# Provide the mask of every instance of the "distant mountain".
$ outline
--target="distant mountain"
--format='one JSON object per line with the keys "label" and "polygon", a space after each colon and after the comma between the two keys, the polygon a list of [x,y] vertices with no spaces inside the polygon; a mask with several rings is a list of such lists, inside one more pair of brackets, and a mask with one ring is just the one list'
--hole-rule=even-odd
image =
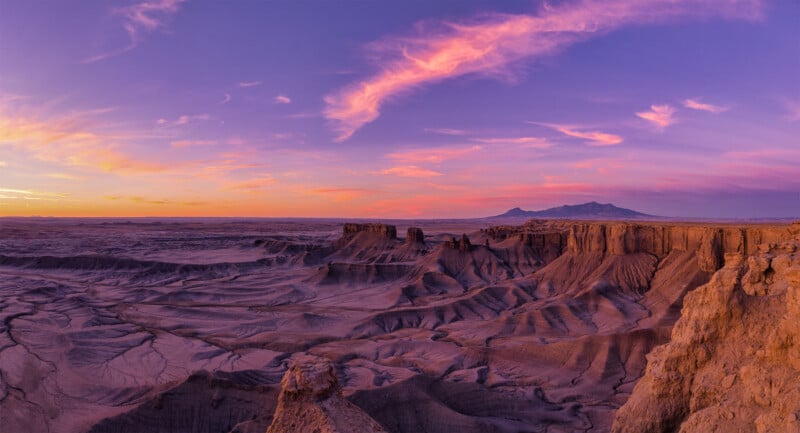
{"label": "distant mountain", "polygon": [[518,208],[514,208],[500,215],[494,216],[493,218],[583,218],[597,219],[601,218],[614,219],[625,219],[648,218],[653,216],[632,210],[618,207],[611,204],[603,204],[595,202],[589,202],[584,204],[572,205],[566,205],[538,211],[528,211]]}

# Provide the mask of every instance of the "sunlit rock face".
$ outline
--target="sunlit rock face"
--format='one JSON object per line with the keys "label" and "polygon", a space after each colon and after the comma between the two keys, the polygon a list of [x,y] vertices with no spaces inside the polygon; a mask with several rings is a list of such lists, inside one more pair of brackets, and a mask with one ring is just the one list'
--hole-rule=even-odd
{"label": "sunlit rock face", "polygon": [[648,356],[648,368],[627,403],[617,412],[613,432],[678,432],[687,433],[716,431],[735,432],[800,432],[800,285],[800,242],[783,242],[761,245],[759,253],[746,258],[740,254],[727,254],[725,267],[715,273],[710,282],[688,294],[685,299],[681,317],[675,325],[670,342],[653,350]]}
{"label": "sunlit rock face", "polygon": [[318,432],[323,433],[384,433],[383,427],[364,412],[343,397],[333,364],[328,359],[312,356],[302,355],[294,358],[281,383],[281,392],[272,423],[266,433]]}
{"label": "sunlit rock face", "polygon": [[[683,332],[705,339],[695,367],[669,366],[694,379],[690,384],[666,382],[677,396],[689,389],[690,400],[675,397],[674,414],[656,416],[686,425],[714,406],[721,392],[772,378],[770,389],[751,388],[765,409],[752,415],[769,431],[777,428],[777,394],[792,396],[788,383],[795,365],[780,359],[795,359],[792,314],[795,254],[780,246],[800,233],[799,225],[755,225],[533,220],[521,225],[488,226],[479,221],[423,221],[404,226],[346,224],[338,221],[70,220],[5,219],[0,240],[0,430],[14,432],[244,432],[291,431],[300,414],[314,413],[320,430],[343,431],[340,412],[365,421],[360,426],[396,433],[429,432],[609,432],[617,409],[625,403],[648,365],[647,353],[668,341],[683,308],[689,320],[703,285],[726,287],[731,294],[703,295],[701,305],[728,305],[729,310],[711,309],[704,325]],[[754,367],[741,371],[726,361],[721,378],[703,372],[731,341],[755,344],[753,353],[737,345]],[[768,327],[757,325],[760,302],[772,309]],[[723,331],[731,319],[754,335]],[[708,381],[707,392],[686,388]]]}

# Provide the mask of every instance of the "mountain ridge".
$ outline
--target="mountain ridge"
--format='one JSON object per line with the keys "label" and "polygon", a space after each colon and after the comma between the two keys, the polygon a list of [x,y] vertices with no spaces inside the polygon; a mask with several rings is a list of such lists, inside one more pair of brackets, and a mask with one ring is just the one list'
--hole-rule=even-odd
{"label": "mountain ridge", "polygon": [[564,205],[536,211],[529,211],[516,207],[502,214],[489,217],[492,218],[599,218],[622,219],[651,218],[655,216],[624,208],[618,207],[610,203],[599,203],[595,201],[574,205]]}

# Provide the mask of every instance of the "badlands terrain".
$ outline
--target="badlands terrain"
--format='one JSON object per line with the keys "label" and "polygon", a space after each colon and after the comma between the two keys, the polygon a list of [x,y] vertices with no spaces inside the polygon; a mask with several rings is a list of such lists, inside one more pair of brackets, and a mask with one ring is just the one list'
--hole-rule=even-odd
{"label": "badlands terrain", "polygon": [[4,432],[100,433],[109,432],[394,432],[795,432],[800,431],[800,251],[800,224],[738,224],[533,220],[515,225],[489,221],[404,221],[358,224],[327,220],[188,220],[15,219],[0,219],[0,429]]}

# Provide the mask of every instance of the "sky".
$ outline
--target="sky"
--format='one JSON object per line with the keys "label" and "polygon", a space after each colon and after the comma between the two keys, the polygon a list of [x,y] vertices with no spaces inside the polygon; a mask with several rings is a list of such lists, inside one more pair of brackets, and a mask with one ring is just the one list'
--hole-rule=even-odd
{"label": "sky", "polygon": [[441,218],[493,216],[514,207],[532,210],[596,200],[660,216],[747,218],[800,217],[800,2],[789,0],[565,0],[561,1],[395,0],[286,1],[148,0],[113,1],[3,0],[0,4],[0,215]]}

